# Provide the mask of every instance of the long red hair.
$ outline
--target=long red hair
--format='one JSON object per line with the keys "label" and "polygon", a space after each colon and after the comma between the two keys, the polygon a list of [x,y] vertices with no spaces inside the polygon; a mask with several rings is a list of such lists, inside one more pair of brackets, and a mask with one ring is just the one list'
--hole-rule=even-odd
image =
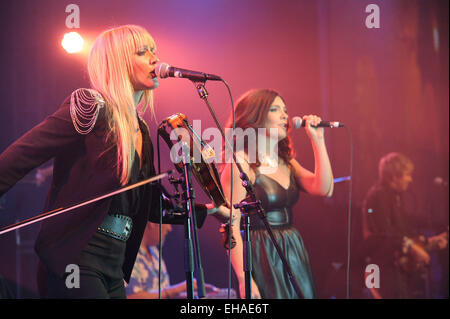
{"label": "long red hair", "polygon": [[[270,107],[277,96],[278,96],[284,101],[279,93],[271,89],[253,89],[243,94],[238,100],[235,106],[235,127],[243,129],[252,128],[256,130],[259,128],[265,128],[265,123]],[[278,156],[288,165],[290,161],[294,156],[291,140],[289,136],[290,126],[288,122],[287,131],[287,137],[278,142]],[[251,168],[259,167],[261,164],[257,155],[256,158],[256,163],[250,163]],[[231,114],[226,126],[228,128],[233,128],[232,116]],[[248,141],[243,145],[248,156]],[[258,146],[256,142],[256,151]]]}

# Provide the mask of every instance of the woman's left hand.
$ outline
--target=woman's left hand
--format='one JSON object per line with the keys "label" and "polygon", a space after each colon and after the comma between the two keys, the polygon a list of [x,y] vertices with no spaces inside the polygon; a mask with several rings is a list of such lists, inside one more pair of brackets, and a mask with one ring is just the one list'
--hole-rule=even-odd
{"label": "woman's left hand", "polygon": [[322,127],[312,127],[317,125],[321,122],[321,118],[315,115],[306,115],[308,116],[303,116],[302,120],[306,122],[305,126],[306,132],[308,136],[312,141],[316,142],[320,140],[323,140],[324,134],[324,128]]}

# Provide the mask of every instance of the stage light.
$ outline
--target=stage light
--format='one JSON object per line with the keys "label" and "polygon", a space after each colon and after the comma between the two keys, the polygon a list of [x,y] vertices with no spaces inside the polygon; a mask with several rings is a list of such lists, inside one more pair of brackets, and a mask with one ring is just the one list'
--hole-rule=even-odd
{"label": "stage light", "polygon": [[65,34],[61,43],[63,48],[70,54],[80,52],[82,49],[84,41],[82,37],[76,32],[71,32]]}

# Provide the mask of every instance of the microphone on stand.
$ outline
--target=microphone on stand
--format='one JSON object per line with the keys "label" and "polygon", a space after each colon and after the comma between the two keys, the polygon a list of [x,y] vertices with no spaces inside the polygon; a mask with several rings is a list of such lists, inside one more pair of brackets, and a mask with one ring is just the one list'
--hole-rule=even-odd
{"label": "microphone on stand", "polygon": [[204,81],[208,80],[215,81],[222,81],[221,77],[211,74],[179,68],[170,66],[169,64],[162,62],[158,62],[156,67],[155,72],[158,77],[162,79],[169,77],[182,78],[186,78],[193,81]]}
{"label": "microphone on stand", "polygon": [[[322,127],[333,128],[344,127],[344,124],[339,122],[334,122],[322,121],[317,125],[311,127]],[[295,129],[298,129],[302,127],[305,127],[306,122],[301,119],[303,118],[296,116],[292,118],[292,122]]]}

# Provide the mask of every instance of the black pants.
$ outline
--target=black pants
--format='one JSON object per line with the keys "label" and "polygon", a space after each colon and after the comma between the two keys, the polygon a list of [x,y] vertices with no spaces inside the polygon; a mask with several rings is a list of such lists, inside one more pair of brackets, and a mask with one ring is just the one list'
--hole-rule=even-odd
{"label": "black pants", "polygon": [[47,298],[69,299],[126,299],[126,295],[125,291],[123,278],[110,278],[95,269],[80,266],[80,273],[79,288],[67,288],[71,285],[66,285],[67,275],[62,278],[50,273],[47,278]]}
{"label": "black pants", "polygon": [[122,268],[125,251],[125,243],[100,233],[95,233],[82,253],[76,266],[79,268],[79,287],[67,288],[72,286],[73,282],[70,277],[74,273],[68,273],[61,277],[51,272],[47,272],[44,265],[40,262],[38,275],[40,286],[40,293],[43,298],[52,298],[64,299],[68,298],[83,299],[126,299]]}

